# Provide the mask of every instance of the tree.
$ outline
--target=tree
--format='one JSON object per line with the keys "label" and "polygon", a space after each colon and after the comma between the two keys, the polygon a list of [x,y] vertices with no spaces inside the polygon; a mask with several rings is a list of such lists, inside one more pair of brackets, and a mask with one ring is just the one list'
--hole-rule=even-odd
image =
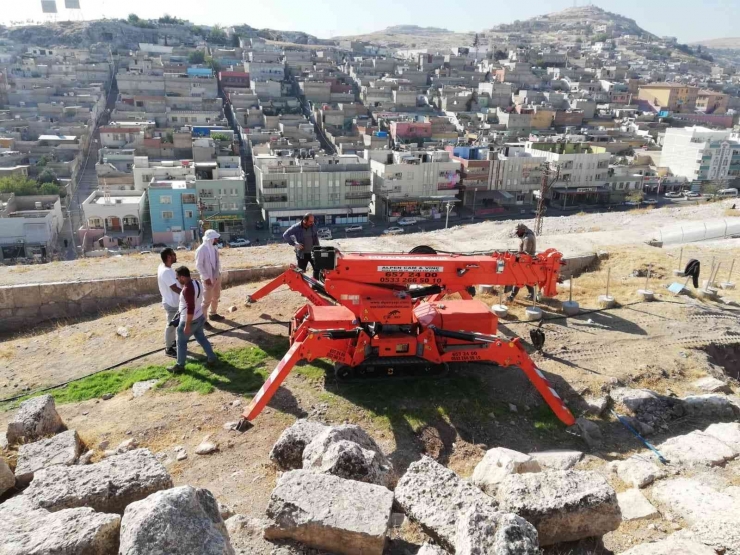
{"label": "tree", "polygon": [[60,195],[60,188],[56,184],[50,183],[43,183],[39,189],[40,194],[45,195]]}
{"label": "tree", "polygon": [[203,64],[205,61],[205,53],[201,50],[197,50],[190,53],[188,57],[188,61],[192,64]]}
{"label": "tree", "polygon": [[208,36],[207,40],[214,43],[219,44],[227,44],[227,36],[224,30],[219,26],[215,25],[211,30]]}
{"label": "tree", "polygon": [[508,53],[506,51],[500,50],[496,50],[494,53],[494,60],[498,61],[499,60],[505,59],[508,57]]}
{"label": "tree", "polygon": [[35,181],[24,176],[15,175],[0,178],[0,193],[14,193],[19,196],[33,195],[38,193],[38,183]]}
{"label": "tree", "polygon": [[714,197],[716,197],[717,193],[720,189],[724,188],[724,185],[722,181],[712,180],[714,181],[705,182],[702,186],[702,192],[707,195]]}
{"label": "tree", "polygon": [[49,159],[46,155],[42,155],[38,160],[36,164],[37,167],[44,167],[48,164],[49,160]]}
{"label": "tree", "polygon": [[39,175],[37,181],[38,179],[39,184],[51,183],[56,184],[59,182],[57,176],[53,170],[47,168],[42,171]]}
{"label": "tree", "polygon": [[215,141],[216,140],[221,141],[230,142],[231,140],[229,136],[225,134],[221,133],[213,133],[209,136]]}
{"label": "tree", "polygon": [[141,20],[138,15],[131,13],[130,15],[129,13],[127,20],[129,24],[135,25],[140,24]]}
{"label": "tree", "polygon": [[219,62],[215,60],[211,57],[206,57],[205,59],[205,63],[212,69],[214,73],[218,73],[221,69]]}
{"label": "tree", "polygon": [[641,202],[644,198],[644,193],[641,189],[636,189],[628,194],[626,197],[626,200],[632,202],[637,202],[637,203]]}

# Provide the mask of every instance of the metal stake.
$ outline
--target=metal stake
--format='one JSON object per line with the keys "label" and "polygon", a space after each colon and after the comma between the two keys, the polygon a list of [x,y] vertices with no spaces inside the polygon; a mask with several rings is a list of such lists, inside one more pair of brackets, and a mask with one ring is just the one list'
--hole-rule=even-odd
{"label": "metal stake", "polygon": [[572,302],[573,281],[574,279],[572,276],[569,281],[569,302]]}
{"label": "metal stake", "polygon": [[646,281],[644,289],[647,291],[648,289],[648,283],[650,278],[651,272],[652,264],[649,264],[648,268],[647,273]]}
{"label": "metal stake", "polygon": [[682,259],[683,251],[683,247],[681,247],[680,252],[678,265],[678,269],[680,270],[682,266]]}
{"label": "metal stake", "polygon": [[606,293],[607,298],[609,295],[610,276],[610,272],[611,268],[609,266],[607,274]]}
{"label": "metal stake", "polygon": [[732,283],[732,275],[735,261],[734,258],[731,262],[731,264],[728,276],[728,283]]}

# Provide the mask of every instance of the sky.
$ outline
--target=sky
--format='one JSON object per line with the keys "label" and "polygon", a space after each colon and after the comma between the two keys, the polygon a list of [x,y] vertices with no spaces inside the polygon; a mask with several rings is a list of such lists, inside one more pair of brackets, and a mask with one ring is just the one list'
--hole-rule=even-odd
{"label": "sky", "polygon": [[[480,31],[498,24],[520,20],[574,6],[574,0],[530,0],[526,2],[471,2],[467,11],[457,2],[449,0],[376,0],[369,2],[341,0],[80,0],[84,19],[111,18],[125,18],[130,12],[146,18],[158,17],[166,13],[204,25],[229,25],[245,23],[253,27],[306,32],[322,38],[371,32],[395,25],[408,24],[439,27],[461,32]],[[740,0],[600,0],[592,3],[604,9],[632,18],[643,28],[660,36],[675,36],[682,42],[740,36],[737,24],[740,20]],[[0,24],[31,19],[37,22],[47,21],[41,12],[40,0],[0,0]],[[64,0],[57,0],[59,20],[72,19],[70,11],[64,9]],[[579,5],[585,5],[587,0],[576,0]]]}

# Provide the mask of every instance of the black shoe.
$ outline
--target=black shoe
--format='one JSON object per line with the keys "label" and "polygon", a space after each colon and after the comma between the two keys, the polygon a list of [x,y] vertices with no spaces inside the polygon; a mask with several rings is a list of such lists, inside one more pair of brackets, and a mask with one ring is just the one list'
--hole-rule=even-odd
{"label": "black shoe", "polygon": [[212,314],[208,316],[209,321],[210,320],[217,321],[221,321],[225,319],[224,316],[217,314]]}
{"label": "black shoe", "polygon": [[166,369],[168,370],[167,371],[173,374],[178,374],[183,372],[184,371],[184,367],[177,364],[176,364]]}
{"label": "black shoe", "polygon": [[525,300],[533,300],[533,295],[529,294],[527,296],[526,294]]}
{"label": "black shoe", "polygon": [[515,297],[510,295],[506,297],[507,302],[511,303],[512,302],[513,302]]}
{"label": "black shoe", "polygon": [[165,355],[172,358],[177,358],[177,351],[175,347],[170,347],[166,349],[165,350]]}
{"label": "black shoe", "polygon": [[203,328],[209,331],[213,331],[215,330],[214,326],[207,321],[204,324]]}

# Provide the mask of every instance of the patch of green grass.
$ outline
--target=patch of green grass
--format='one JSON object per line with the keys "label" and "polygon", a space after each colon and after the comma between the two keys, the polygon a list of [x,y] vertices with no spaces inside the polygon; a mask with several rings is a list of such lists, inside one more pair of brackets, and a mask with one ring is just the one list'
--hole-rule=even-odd
{"label": "patch of green grass", "polygon": [[533,416],[535,429],[541,432],[553,432],[562,429],[562,424],[549,406],[545,404],[541,404],[534,412]]}
{"label": "patch of green grass", "polygon": [[[64,387],[49,392],[58,404],[78,402],[100,397],[106,393],[116,394],[131,388],[135,382],[156,379],[158,387],[168,384],[167,391],[209,393],[219,389],[239,394],[254,392],[260,388],[272,368],[264,363],[273,358],[272,352],[279,358],[283,355],[282,345],[270,345],[265,349],[254,347],[234,349],[219,354],[219,361],[211,368],[207,368],[202,361],[187,362],[184,372],[174,375],[168,372],[164,366],[149,366],[142,368],[113,370],[99,373],[71,383]],[[0,409],[8,410],[14,408],[28,397],[15,402],[0,405]]]}

